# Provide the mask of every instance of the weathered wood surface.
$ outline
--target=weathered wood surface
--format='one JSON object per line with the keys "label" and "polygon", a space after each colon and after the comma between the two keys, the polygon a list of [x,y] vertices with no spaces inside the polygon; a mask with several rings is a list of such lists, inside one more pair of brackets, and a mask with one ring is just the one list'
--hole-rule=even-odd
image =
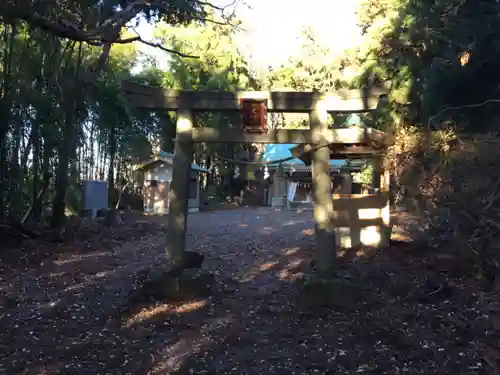
{"label": "weathered wood surface", "polygon": [[342,210],[342,212],[335,212],[334,223],[335,228],[346,228],[344,227],[350,228],[353,232],[355,228],[358,231],[362,228],[370,227],[375,226],[379,227],[384,226],[383,218],[358,219],[360,218],[353,219],[351,214],[348,218],[348,216],[344,215]]}
{"label": "weathered wood surface", "polygon": [[168,90],[126,81],[122,86],[123,91],[130,102],[135,106],[145,108],[171,110],[176,110],[180,108],[189,108],[194,111],[235,111],[240,110],[240,100],[245,98],[268,99],[268,112],[310,112],[320,106],[322,110],[336,112],[364,112],[376,109],[379,103],[380,97],[388,93],[388,84],[353,90],[338,90],[331,93],[303,92],[287,91],[283,92],[263,91],[240,91],[234,92],[212,91],[182,91]]}
{"label": "weathered wood surface", "polygon": [[[240,128],[228,128],[224,129],[206,128],[194,128],[192,131],[192,138],[193,142],[219,143],[262,143],[266,144],[270,143],[293,144],[311,144],[315,143],[311,130],[285,129],[280,129],[270,130],[266,133],[259,134],[255,133],[246,133]],[[323,139],[328,144],[364,144],[371,141],[367,129],[361,128],[346,128],[344,129],[326,129],[323,133]]]}
{"label": "weathered wood surface", "polygon": [[[382,193],[366,195],[362,194],[335,194],[332,196],[333,200],[334,214],[334,223],[336,228],[340,231],[349,228],[349,234],[337,234],[340,238],[340,246],[348,236],[349,247],[356,247],[362,244],[366,244],[366,233],[369,233],[369,240],[376,242],[370,244],[371,246],[382,247],[388,246],[389,242],[387,235],[387,231],[390,226],[390,218],[386,217],[389,211],[388,192],[382,192]],[[368,228],[369,232],[362,233]]]}
{"label": "weathered wood surface", "polygon": [[194,150],[193,144],[190,140],[194,121],[192,114],[189,110],[179,110],[177,113],[177,140],[175,144],[175,148],[170,195],[168,221],[168,228],[166,240],[166,246],[167,270],[173,269],[179,266],[184,258],[186,232],[188,209],[188,200],[191,165]]}
{"label": "weathered wood surface", "polygon": [[384,208],[387,204],[389,197],[389,193],[384,193],[380,194],[335,194],[332,196],[333,200],[333,204],[334,210],[367,209],[379,209]]}
{"label": "weathered wood surface", "polygon": [[[330,169],[330,155],[328,145],[330,140],[329,135],[333,133],[328,129],[328,125],[327,121],[328,117],[327,112],[323,110],[317,109],[310,112],[311,142],[322,147],[317,148],[312,151],[312,176],[313,188],[312,188],[314,204],[313,214],[315,223],[315,232],[317,251],[317,261],[318,271],[321,276],[332,277],[335,268],[336,262],[334,215],[331,193],[330,190],[331,178],[329,173]],[[364,138],[364,132],[359,134]]]}
{"label": "weathered wood surface", "polygon": [[[359,194],[334,194],[333,197],[334,221],[337,228],[341,227],[358,228],[373,226],[383,226],[384,224],[381,211],[387,204],[388,194],[373,194],[369,195]],[[360,210],[362,210],[370,212],[368,216],[373,216],[368,218],[364,217],[365,215],[360,214]]]}
{"label": "weathered wood surface", "polygon": [[[392,143],[392,138],[382,131],[367,127],[352,127],[348,128],[343,128],[329,129],[330,134],[327,134],[330,151],[330,159],[361,158],[365,158],[370,155],[378,154],[386,152],[387,147]],[[295,143],[298,145],[291,149],[292,156],[300,157],[306,154],[310,154],[314,148],[312,137],[307,136],[312,142],[283,142],[286,143]]]}

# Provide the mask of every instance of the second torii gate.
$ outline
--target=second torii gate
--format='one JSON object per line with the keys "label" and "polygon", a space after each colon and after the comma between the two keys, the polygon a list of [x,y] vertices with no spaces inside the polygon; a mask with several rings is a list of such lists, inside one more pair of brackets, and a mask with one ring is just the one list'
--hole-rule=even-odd
{"label": "second torii gate", "polygon": [[[337,113],[352,113],[372,111],[378,106],[380,97],[387,93],[387,87],[379,86],[368,89],[354,90],[339,90],[334,93],[328,94],[313,92],[254,92],[188,91],[173,91],[127,82],[122,86],[127,98],[132,105],[144,108],[173,111],[177,113],[175,146],[173,172],[171,185],[166,252],[170,265],[175,266],[182,262],[185,245],[188,203],[188,195],[189,171],[194,151],[193,144],[197,142],[220,143],[273,143],[300,144],[310,151],[312,158],[313,189],[315,232],[317,244],[318,271],[324,274],[330,273],[335,262],[335,244],[334,211],[330,186],[329,168],[330,152],[329,147],[342,146],[354,147],[357,154],[371,155],[372,151],[363,147],[367,144],[383,141],[384,133],[365,128],[328,129],[328,112]],[[244,119],[244,124],[248,127],[235,127],[224,129],[194,128],[194,116],[196,112],[208,112],[241,111],[242,107],[258,112],[259,124],[251,123],[256,118]],[[310,130],[293,130],[281,129],[267,130],[267,112],[294,112],[309,113]],[[350,154],[348,148],[345,157]]]}

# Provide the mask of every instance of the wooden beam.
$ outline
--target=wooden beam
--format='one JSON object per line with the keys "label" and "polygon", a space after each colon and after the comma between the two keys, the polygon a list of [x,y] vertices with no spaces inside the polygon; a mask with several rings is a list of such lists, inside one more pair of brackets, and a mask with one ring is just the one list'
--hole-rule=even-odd
{"label": "wooden beam", "polygon": [[338,90],[332,93],[302,92],[289,91],[281,92],[262,92],[254,91],[248,92],[240,91],[234,92],[212,91],[176,91],[142,85],[129,81],[127,81],[121,86],[129,102],[136,107],[155,109],[174,110],[181,108],[189,108],[194,111],[240,111],[240,100],[244,98],[268,99],[268,112],[309,112],[316,109],[319,104],[324,111],[347,112],[364,112],[376,109],[381,96],[388,94],[388,85],[383,85],[354,90]]}
{"label": "wooden beam", "polygon": [[[332,159],[359,158],[364,158],[371,155],[376,155],[384,153],[387,145],[384,143],[386,139],[384,132],[370,128],[350,127],[352,128],[342,128],[332,129],[332,140],[336,139],[337,141],[329,142],[330,146],[330,154]],[[291,149],[292,156],[299,158],[303,158],[312,152],[314,145],[308,142],[284,142],[287,143],[296,143],[297,145]]]}
{"label": "wooden beam", "polygon": [[[257,143],[306,144],[315,144],[311,130],[281,129],[270,130],[266,133],[260,134],[245,133],[241,128],[228,128],[224,129],[206,128],[194,128],[192,132],[192,140],[195,142],[218,143]],[[366,131],[364,128],[352,127],[354,128],[334,129],[324,129],[323,139],[330,144],[362,144],[366,142]]]}
{"label": "wooden beam", "polygon": [[[334,219],[334,224],[336,228],[349,227],[353,232],[355,228],[358,230],[362,228],[374,226],[380,227],[385,225],[382,218],[364,219],[353,218],[348,218],[341,216]],[[353,234],[351,232],[351,237]]]}
{"label": "wooden beam", "polygon": [[[350,146],[352,147],[346,147],[342,149],[330,150],[330,160],[343,160],[348,159],[352,160],[357,159],[366,159],[371,158],[375,156],[383,155],[386,150],[374,150],[368,147],[361,146],[357,147]],[[295,156],[297,150],[292,156],[296,157],[302,161],[308,166],[311,165],[312,159],[311,152],[304,153],[302,154],[298,153],[298,156]]]}
{"label": "wooden beam", "polygon": [[379,209],[383,208],[387,205],[388,197],[388,193],[384,193],[380,194],[371,194],[367,195],[363,194],[332,194],[333,206],[335,211],[344,211],[364,209]]}
{"label": "wooden beam", "polygon": [[382,155],[382,152],[377,152],[371,151],[364,153],[357,152],[353,152],[346,150],[347,151],[339,152],[331,152],[330,155],[330,159],[333,160],[343,160],[347,159],[352,160],[369,159],[375,155]]}
{"label": "wooden beam", "polygon": [[331,159],[344,158],[365,158],[370,157],[374,155],[378,155],[382,154],[387,150],[383,149],[375,149],[371,147],[364,145],[341,145],[343,146],[330,147],[330,153]]}

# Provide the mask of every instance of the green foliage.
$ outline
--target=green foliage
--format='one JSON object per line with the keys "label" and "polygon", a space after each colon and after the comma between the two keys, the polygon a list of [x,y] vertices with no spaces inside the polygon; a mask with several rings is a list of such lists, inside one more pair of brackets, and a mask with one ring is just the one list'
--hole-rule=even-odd
{"label": "green foliage", "polygon": [[[362,44],[339,57],[320,45],[310,29],[303,29],[301,53],[258,79],[245,60],[235,41],[240,23],[236,17],[227,19],[218,15],[219,9],[208,3],[183,0],[169,3],[158,0],[137,3],[136,7],[127,8],[132,0],[81,0],[70,2],[55,1],[40,7],[36,1],[17,2],[10,0],[0,0],[3,12],[0,16],[0,168],[0,214],[19,218],[40,189],[49,173],[55,177],[50,186],[54,210],[61,212],[68,187],[76,189],[81,180],[105,176],[112,187],[133,178],[132,166],[145,159],[156,149],[172,150],[172,140],[175,136],[175,114],[135,109],[128,105],[121,92],[122,81],[129,79],[159,87],[197,90],[284,89],[333,91],[341,87],[357,87],[391,79],[392,85],[388,99],[380,105],[375,116],[362,115],[364,124],[387,130],[390,123],[397,132],[411,124],[419,130],[441,123],[470,131],[481,129],[494,130],[496,114],[500,106],[493,104],[456,110],[442,110],[481,102],[500,96],[497,64],[500,39],[498,22],[499,5],[494,1],[480,0],[473,3],[456,0],[449,2],[394,0],[364,0],[359,9],[358,18],[365,35]],[[167,72],[161,71],[153,61],[144,59],[134,45],[124,42],[138,38],[124,26],[139,14],[156,24],[154,36],[165,51],[178,51],[169,55]],[[242,156],[248,158],[252,147],[229,145],[198,145],[196,151],[196,160],[209,165],[210,154],[217,153],[230,158]],[[240,126],[239,114],[201,114],[197,117],[197,126],[216,127]],[[272,114],[274,127],[304,127],[308,117],[296,114]],[[335,126],[342,126],[345,116],[337,115]],[[139,60],[143,63],[141,73],[135,73]]]}
{"label": "green foliage", "polygon": [[[350,52],[346,60],[360,72],[358,83],[388,79],[392,81],[390,104],[393,119],[399,123],[420,123],[426,126],[429,119],[446,107],[458,107],[483,102],[500,94],[497,82],[499,71],[495,68],[498,58],[496,45],[500,43],[498,20],[499,3],[493,1],[483,0],[471,3],[457,0],[448,2],[393,0],[365,0],[359,8],[358,19],[365,33],[364,44]],[[447,120],[459,121],[464,130],[473,131],[492,126],[486,122],[499,111],[498,106],[490,105],[449,111],[435,119],[435,123]],[[469,120],[474,118],[474,124]]]}
{"label": "green foliage", "polygon": [[275,89],[288,89],[310,91],[310,90],[325,91],[331,91],[342,86],[342,78],[340,70],[342,61],[339,57],[334,55],[327,49],[316,42],[316,37],[311,29],[306,28],[302,30],[301,43],[301,48],[302,54],[299,56],[291,57],[287,63],[276,69],[271,69],[266,78],[267,83],[266,86]]}
{"label": "green foliage", "polygon": [[[219,86],[227,88],[245,85],[244,63],[233,50],[229,52],[235,56],[232,65],[224,61],[221,54],[210,59],[206,58],[194,65],[184,64],[181,59],[172,59],[177,68],[166,74],[145,61],[140,74],[134,73],[139,61],[143,60],[135,45],[126,41],[142,41],[124,26],[140,14],[152,23],[161,21],[164,29],[180,35],[191,27],[201,36],[209,30],[211,46],[205,47],[209,52],[217,40],[227,44],[232,33],[222,26],[227,21],[222,18],[215,29],[209,18],[216,16],[217,7],[195,1],[180,1],[167,3],[163,1],[134,2],[127,0],[81,0],[70,2],[55,1],[39,6],[36,1],[18,2],[2,0],[0,22],[0,139],[0,220],[5,218],[20,219],[29,205],[35,203],[34,216],[40,218],[43,207],[52,208],[54,218],[64,216],[66,205],[72,213],[81,211],[81,180],[107,178],[111,194],[128,182],[130,193],[135,190],[133,169],[134,165],[148,158],[155,148],[165,144],[175,136],[174,120],[170,114],[135,109],[127,103],[121,91],[122,81],[129,79],[159,87],[197,88],[197,80],[207,87]],[[49,186],[41,202],[34,198],[48,181]],[[167,41],[173,52],[180,44]],[[234,72],[223,74],[224,68],[229,71],[231,66],[237,66]],[[183,44],[189,43],[191,36],[185,33]],[[198,75],[201,64],[205,64],[203,76]]]}
{"label": "green foliage", "polygon": [[353,173],[353,182],[360,183],[364,185],[365,186],[371,186],[372,182],[373,172],[373,166],[372,164],[367,162],[362,167],[360,172]]}
{"label": "green foliage", "polygon": [[2,0],[0,4],[2,11],[0,20],[8,25],[23,22],[32,29],[37,29],[59,38],[72,40],[78,42],[84,42],[94,46],[100,46],[107,43],[125,42],[131,38],[122,35],[123,28],[140,15],[150,22],[161,20],[171,24],[184,24],[195,21],[204,22],[207,18],[206,8],[220,9],[207,2],[192,1],[184,0],[166,2],[162,0],[137,1],[133,0],[92,0],[56,1],[41,3],[35,0],[28,0],[21,2],[10,0]]}
{"label": "green foliage", "polygon": [[[168,48],[174,49],[188,55],[198,56],[198,59],[190,59],[179,56],[172,56],[169,62],[169,69],[164,78],[164,85],[176,89],[193,89],[230,90],[255,88],[257,84],[249,72],[247,64],[236,45],[232,26],[217,23],[211,23],[204,25],[195,23],[182,27],[176,27],[162,23],[155,29],[156,37]],[[240,23],[235,19],[229,19],[230,25],[237,25]]]}
{"label": "green foliage", "polygon": [[[173,89],[222,90],[222,91],[251,90],[260,88],[259,83],[253,75],[235,41],[235,27],[241,23],[234,17],[225,20],[226,24],[208,9],[206,14],[217,22],[203,24],[194,23],[184,26],[173,26],[163,23],[158,24],[155,30],[155,36],[166,48],[173,49],[187,55],[192,55],[200,57],[195,59],[172,55],[169,60],[169,70],[163,74],[162,86]],[[200,113],[197,117],[197,126],[211,127],[215,128],[220,127],[240,126],[239,113]],[[199,145],[196,151],[196,159],[202,163],[208,163],[209,155],[215,153],[233,158],[241,152],[240,146],[234,145],[214,145]],[[166,127],[161,131],[164,135],[163,144],[169,144],[167,137],[175,137],[175,128],[172,116],[166,116],[163,122]]]}

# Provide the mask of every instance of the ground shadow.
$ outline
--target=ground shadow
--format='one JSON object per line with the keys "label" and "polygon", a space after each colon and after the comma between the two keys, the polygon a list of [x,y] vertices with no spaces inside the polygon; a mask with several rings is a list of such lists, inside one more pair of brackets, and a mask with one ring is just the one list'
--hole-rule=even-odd
{"label": "ground shadow", "polygon": [[[4,283],[18,299],[10,306],[1,306],[1,365],[12,374],[75,374],[128,373],[140,375],[174,373],[236,374],[289,373],[394,373],[399,368],[407,367],[407,373],[418,373],[423,369],[434,374],[477,373],[484,362],[484,344],[494,339],[497,331],[492,319],[500,309],[495,294],[479,291],[472,279],[453,277],[439,259],[432,259],[421,243],[403,243],[372,256],[340,259],[337,274],[338,283],[325,285],[306,282],[314,249],[311,213],[276,212],[266,209],[242,209],[222,212],[202,213],[190,216],[188,249],[203,252],[206,256],[206,269],[216,277],[210,294],[174,302],[155,300],[131,305],[129,299],[140,270],[161,266],[164,237],[163,230],[113,250],[119,260],[108,270],[101,261],[88,263],[88,258],[72,265],[74,281],[64,286],[64,275],[55,272],[48,276],[60,280],[56,287],[35,272]],[[96,265],[90,278],[81,277],[89,263]]]}

